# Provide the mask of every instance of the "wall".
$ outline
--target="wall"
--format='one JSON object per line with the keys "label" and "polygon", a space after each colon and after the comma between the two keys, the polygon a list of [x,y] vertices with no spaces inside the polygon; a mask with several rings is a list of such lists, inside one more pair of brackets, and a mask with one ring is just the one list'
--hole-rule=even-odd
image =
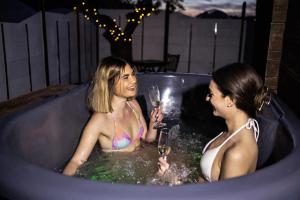
{"label": "wall", "polygon": [[[4,101],[51,85],[77,83],[87,81],[93,73],[96,67],[96,47],[95,43],[96,33],[96,28],[93,23],[83,20],[83,16],[79,15],[79,33],[80,37],[78,38],[76,14],[72,12],[64,14],[45,12],[46,26],[46,36],[43,35],[42,17],[42,13],[39,12],[34,15],[18,23],[8,23],[2,22],[0,29],[0,101]],[[46,47],[45,49],[44,37],[46,37]],[[49,81],[47,84],[47,77]]]}
{"label": "wall", "polygon": [[299,58],[300,54],[299,52],[300,46],[300,14],[299,10],[300,2],[296,0],[282,0],[283,3],[288,4],[288,10],[286,24],[286,28],[284,34],[282,52],[282,56],[280,64],[278,90],[278,94],[300,118],[300,105],[299,107],[300,97],[296,94],[300,89],[300,62]]}
{"label": "wall", "polygon": [[280,63],[281,59],[283,42],[285,28],[287,12],[288,8],[288,0],[274,0],[273,6],[272,19],[270,30],[269,45],[268,45],[266,70],[265,73],[265,83],[272,91],[276,93],[277,92],[279,76]]}
{"label": "wall", "polygon": [[[110,46],[108,42],[102,35],[105,30],[99,29],[91,22],[86,20],[81,14],[77,17],[75,12],[64,14],[46,12],[45,17],[46,35],[43,35],[42,14],[39,12],[19,23],[0,22],[0,102],[52,85],[81,83],[90,80],[100,60],[110,54]],[[216,68],[238,60],[241,21],[237,19],[201,19],[191,18],[174,12],[170,17],[169,46],[169,53],[181,55],[177,72],[206,73],[212,72],[214,33],[213,35],[214,24],[218,22],[218,33],[216,39],[216,49],[215,58]],[[164,12],[144,18],[144,24],[139,25],[133,35],[133,60],[150,59],[163,60]],[[127,22],[126,16],[127,10],[100,10],[100,13],[112,16],[124,27]],[[246,24],[245,31],[249,28]],[[43,41],[46,36],[46,42]]]}
{"label": "wall", "polygon": [[[193,18],[177,13],[170,14],[169,44],[168,49],[170,54],[180,54],[180,59],[177,71],[181,72],[202,73],[206,74],[211,73],[213,61],[214,24],[218,22],[218,33],[216,38],[215,69],[228,63],[238,61],[241,20],[237,19],[205,19]],[[133,36],[133,60],[152,59],[163,60],[164,18],[165,12],[161,12],[157,15],[152,15],[144,19],[144,31],[142,31],[143,25],[138,26]],[[107,13],[115,18],[116,20],[121,19],[121,24],[124,28],[126,20],[125,15],[128,11],[120,10],[116,11],[107,10],[100,12],[105,14]],[[109,47],[108,42],[103,39],[100,43],[100,58],[104,57],[109,54],[106,47]],[[250,26],[254,26],[253,22],[247,27],[247,22],[244,29],[244,38],[246,38],[246,30],[254,31]],[[106,50],[102,49],[101,46],[102,44]],[[244,40],[242,45],[244,48]],[[243,59],[243,51],[242,53],[242,61]],[[99,37],[102,37],[101,32]],[[190,71],[187,70],[190,66]]]}

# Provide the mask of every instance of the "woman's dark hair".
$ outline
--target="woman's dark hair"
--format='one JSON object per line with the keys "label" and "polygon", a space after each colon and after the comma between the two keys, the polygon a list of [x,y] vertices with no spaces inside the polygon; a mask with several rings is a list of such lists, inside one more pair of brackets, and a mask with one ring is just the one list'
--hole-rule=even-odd
{"label": "woman's dark hair", "polygon": [[255,117],[256,111],[260,110],[262,106],[266,100],[268,96],[267,92],[267,88],[263,86],[263,82],[261,78],[254,69],[249,65],[241,63],[232,63],[221,68],[215,71],[212,75],[213,80],[217,84],[218,88],[224,96],[228,96],[236,101],[236,107],[244,111],[251,117]]}

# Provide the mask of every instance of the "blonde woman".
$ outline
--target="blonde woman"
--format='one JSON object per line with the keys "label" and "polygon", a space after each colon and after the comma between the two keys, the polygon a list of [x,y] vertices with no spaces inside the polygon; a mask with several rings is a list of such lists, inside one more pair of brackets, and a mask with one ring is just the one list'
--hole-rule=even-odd
{"label": "blonde woman", "polygon": [[81,166],[88,158],[96,143],[99,142],[102,150],[106,152],[132,152],[140,146],[140,139],[144,140],[148,142],[152,142],[156,139],[157,131],[154,127],[155,121],[161,121],[163,117],[160,108],[152,110],[148,129],[140,107],[135,98],[137,91],[137,81],[135,71],[127,62],[119,58],[111,56],[103,59],[102,63],[97,69],[90,89],[88,101],[90,107],[94,113],[84,129],[80,142],[73,156],[65,168],[62,174],[69,175],[74,175],[79,166]]}

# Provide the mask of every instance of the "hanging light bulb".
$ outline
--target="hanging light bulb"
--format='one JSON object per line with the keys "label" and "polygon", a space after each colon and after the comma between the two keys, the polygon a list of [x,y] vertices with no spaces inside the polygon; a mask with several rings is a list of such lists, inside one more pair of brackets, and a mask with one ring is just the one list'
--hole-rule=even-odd
{"label": "hanging light bulb", "polygon": [[215,22],[214,27],[214,34],[217,35],[218,29],[218,24],[219,23]]}

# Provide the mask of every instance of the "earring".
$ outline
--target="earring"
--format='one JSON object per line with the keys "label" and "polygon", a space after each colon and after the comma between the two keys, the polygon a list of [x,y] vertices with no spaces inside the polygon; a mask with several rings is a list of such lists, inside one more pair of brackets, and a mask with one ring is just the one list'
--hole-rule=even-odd
{"label": "earring", "polygon": [[232,107],[232,105],[228,105],[225,107],[229,107],[227,108]]}

